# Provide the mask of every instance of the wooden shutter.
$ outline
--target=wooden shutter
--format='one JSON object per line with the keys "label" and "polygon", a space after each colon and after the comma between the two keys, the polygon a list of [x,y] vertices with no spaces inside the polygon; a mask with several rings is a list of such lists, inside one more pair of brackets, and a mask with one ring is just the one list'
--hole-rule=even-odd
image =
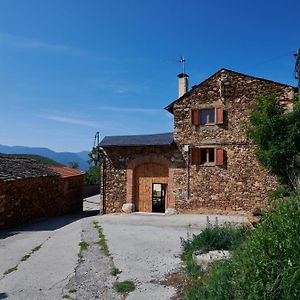
{"label": "wooden shutter", "polygon": [[200,152],[199,150],[201,149],[196,148],[192,148],[191,151],[191,164],[193,164],[198,165],[200,162]]}
{"label": "wooden shutter", "polygon": [[217,107],[215,110],[216,118],[216,122],[214,123],[219,124],[223,124],[224,122],[224,111],[222,107]]}
{"label": "wooden shutter", "polygon": [[199,111],[200,110],[192,110],[192,125],[198,125],[200,124]]}
{"label": "wooden shutter", "polygon": [[218,166],[220,166],[224,165],[224,150],[221,148],[216,148],[216,163],[214,163]]}

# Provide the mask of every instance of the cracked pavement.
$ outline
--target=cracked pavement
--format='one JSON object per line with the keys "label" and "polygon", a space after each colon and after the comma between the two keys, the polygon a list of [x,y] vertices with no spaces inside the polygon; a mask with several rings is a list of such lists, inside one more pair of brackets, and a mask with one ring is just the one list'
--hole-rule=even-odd
{"label": "cracked pavement", "polygon": [[[182,266],[178,256],[180,252],[180,237],[186,238],[188,234],[196,233],[206,226],[206,215],[183,215],[171,216],[139,214],[126,215],[122,214],[106,215],[102,216],[85,213],[85,214],[45,219],[7,231],[0,232],[0,299],[33,300],[41,299],[45,300],[61,299],[66,296],[72,299],[132,299],[170,299],[176,292],[176,287],[162,285],[158,282]],[[114,287],[115,280],[131,280],[135,282],[136,290],[126,295],[121,295],[115,292]],[[103,229],[112,258],[108,257],[100,250],[98,233],[92,224],[95,219]],[[246,221],[244,217],[219,216],[217,220],[221,223],[226,221],[241,222]],[[89,243],[88,249],[81,252],[82,258],[78,257],[80,240]],[[111,276],[111,271],[114,266],[123,272],[116,277]],[[30,255],[25,261],[21,259],[26,255]],[[214,223],[214,216],[210,219]],[[36,251],[32,250],[39,246]],[[12,271],[5,275],[8,270]]]}

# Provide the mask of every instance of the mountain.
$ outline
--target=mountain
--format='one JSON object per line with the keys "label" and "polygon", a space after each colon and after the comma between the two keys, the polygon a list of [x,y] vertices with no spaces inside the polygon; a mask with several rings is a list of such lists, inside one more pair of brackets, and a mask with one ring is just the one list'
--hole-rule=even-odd
{"label": "mountain", "polygon": [[84,171],[88,169],[89,168],[88,159],[89,159],[88,155],[89,151],[82,151],[78,153],[66,152],[56,152],[50,149],[46,148],[27,147],[21,146],[12,146],[0,145],[0,153],[9,154],[33,154],[43,156],[58,162],[64,165],[68,165],[71,162],[77,162],[79,165],[79,169]]}

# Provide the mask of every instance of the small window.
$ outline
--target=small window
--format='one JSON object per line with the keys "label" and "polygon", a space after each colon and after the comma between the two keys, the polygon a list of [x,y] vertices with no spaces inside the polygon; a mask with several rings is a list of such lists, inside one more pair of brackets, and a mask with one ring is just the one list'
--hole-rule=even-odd
{"label": "small window", "polygon": [[201,110],[201,125],[205,125],[214,124],[215,122],[215,109],[204,109],[206,110]]}
{"label": "small window", "polygon": [[197,125],[195,126],[202,125],[219,125],[223,124],[224,120],[224,111],[222,107],[216,107],[216,108],[197,110],[199,109],[193,109],[191,112],[191,117],[192,125]]}
{"label": "small window", "polygon": [[221,148],[200,148],[196,147],[191,149],[191,164],[197,165],[201,164],[202,165],[208,164],[210,165],[223,166],[224,164],[224,150]]}
{"label": "small window", "polygon": [[200,163],[202,164],[209,163],[214,163],[215,161],[215,149],[213,148],[200,148],[200,155],[201,159]]}

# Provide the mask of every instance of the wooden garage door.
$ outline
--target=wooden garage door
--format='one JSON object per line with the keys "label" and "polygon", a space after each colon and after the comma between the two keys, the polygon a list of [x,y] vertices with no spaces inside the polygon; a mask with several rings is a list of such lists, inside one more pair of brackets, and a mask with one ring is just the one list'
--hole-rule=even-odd
{"label": "wooden garage door", "polygon": [[[157,164],[150,163],[146,163],[135,168],[134,173],[134,184],[133,195],[135,206],[137,211],[152,212],[152,183],[157,183],[168,184],[168,168],[164,166]],[[167,192],[165,201],[167,207],[168,198],[168,194]]]}

